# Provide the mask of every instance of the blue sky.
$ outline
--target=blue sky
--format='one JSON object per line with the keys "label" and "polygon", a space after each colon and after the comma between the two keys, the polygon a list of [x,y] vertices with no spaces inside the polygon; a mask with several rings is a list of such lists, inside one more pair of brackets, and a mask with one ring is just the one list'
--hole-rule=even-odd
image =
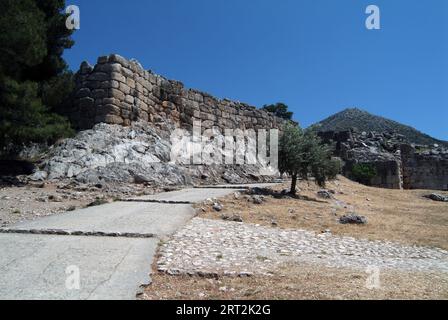
{"label": "blue sky", "polygon": [[[76,43],[72,49],[66,51],[65,56],[72,70],[76,70],[84,59],[94,64],[98,56],[116,52],[128,58],[136,58],[146,68],[172,79],[180,80],[188,87],[199,89],[221,98],[227,97],[257,106],[281,101],[289,105],[302,126],[307,126],[348,107],[357,107],[413,126],[437,138],[448,140],[448,4],[446,0],[257,0],[144,0],[115,1],[89,0],[67,0],[67,4],[79,5],[81,13],[81,28],[74,36]],[[381,30],[367,30],[365,26],[365,8],[372,3],[381,9]]]}

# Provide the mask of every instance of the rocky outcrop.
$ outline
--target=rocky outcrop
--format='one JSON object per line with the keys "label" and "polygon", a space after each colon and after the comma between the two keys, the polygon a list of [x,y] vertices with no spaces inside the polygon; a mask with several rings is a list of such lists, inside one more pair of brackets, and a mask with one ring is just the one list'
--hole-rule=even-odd
{"label": "rocky outcrop", "polygon": [[448,190],[448,149],[438,144],[428,146],[412,144],[403,135],[392,132],[360,132],[353,130],[320,132],[319,135],[325,142],[334,146],[334,154],[342,159],[344,163],[343,174],[349,178],[354,179],[352,172],[353,168],[356,164],[369,164],[375,168],[376,174],[370,181],[368,185],[379,187],[395,189],[425,189]]}
{"label": "rocky outcrop", "polygon": [[130,183],[142,184],[162,187],[201,184],[230,183],[246,183],[256,181],[270,181],[272,177],[260,175],[261,165],[185,165],[170,161],[170,157],[172,148],[170,138],[165,131],[154,128],[143,122],[136,122],[127,127],[102,123],[96,125],[91,129],[81,131],[73,138],[67,139],[56,145],[52,146],[39,165],[39,169],[31,176],[31,180],[51,180],[58,181],[70,179],[83,184],[96,185]]}

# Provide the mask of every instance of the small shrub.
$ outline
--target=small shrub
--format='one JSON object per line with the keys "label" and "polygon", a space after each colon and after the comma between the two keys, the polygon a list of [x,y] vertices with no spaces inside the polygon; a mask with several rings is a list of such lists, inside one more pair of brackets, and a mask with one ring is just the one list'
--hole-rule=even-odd
{"label": "small shrub", "polygon": [[363,184],[369,185],[372,178],[376,176],[377,172],[375,166],[371,164],[361,163],[359,164],[355,164],[352,169],[352,175],[355,180],[356,181]]}
{"label": "small shrub", "polygon": [[341,173],[342,167],[342,163],[340,159],[338,158],[332,158],[327,164],[327,169],[326,167],[327,175],[327,176],[329,180],[333,180],[336,179],[337,175]]}

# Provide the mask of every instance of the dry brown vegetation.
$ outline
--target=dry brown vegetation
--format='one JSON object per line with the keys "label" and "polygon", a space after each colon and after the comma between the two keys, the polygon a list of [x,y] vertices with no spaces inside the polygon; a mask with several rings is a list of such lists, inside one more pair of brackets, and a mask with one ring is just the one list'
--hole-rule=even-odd
{"label": "dry brown vegetation", "polygon": [[[321,189],[312,183],[300,182],[299,188],[302,199],[285,198],[279,199],[268,195],[262,204],[256,205],[244,193],[237,197],[231,195],[218,200],[225,208],[220,212],[214,211],[211,205],[200,204],[196,207],[201,218],[220,219],[224,216],[238,215],[247,223],[252,223],[275,228],[288,228],[303,229],[318,232],[329,230],[335,235],[351,236],[356,238],[397,241],[409,245],[433,246],[448,249],[448,203],[436,202],[423,197],[433,192],[426,190],[392,190],[373,188],[361,185],[339,176],[338,179],[328,183],[327,189],[334,191],[333,199],[319,199],[316,192]],[[367,274],[361,271],[342,268],[330,268],[321,266],[289,264],[282,267],[277,273],[270,277],[255,276],[247,278],[220,277],[216,279],[207,279],[195,276],[171,276],[155,272],[152,285],[148,287],[143,296],[144,299],[249,299],[393,299],[448,299],[448,279],[445,274],[381,271],[381,288],[369,290],[366,286]],[[368,225],[343,225],[339,223],[340,216],[354,212],[368,218]],[[272,189],[280,190],[290,187],[285,183]],[[436,192],[447,196],[448,192]]]}
{"label": "dry brown vegetation", "polygon": [[321,299],[326,300],[363,299],[448,299],[448,279],[442,275],[430,274],[382,272],[380,279],[380,289],[368,289],[366,285],[368,274],[362,272],[339,268],[339,269],[311,266],[285,265],[278,273],[271,277],[256,276],[247,278],[220,277],[219,279],[210,279],[186,276],[171,276],[164,274],[153,274],[153,284],[147,288],[142,298],[146,299],[157,300],[177,299],[182,300],[201,299],[224,300],[267,300],[314,300]]}
{"label": "dry brown vegetation", "polygon": [[[252,223],[272,227],[302,229],[318,232],[329,230],[335,235],[341,235],[374,240],[388,240],[395,241],[410,245],[419,245],[432,246],[448,249],[448,202],[436,202],[423,197],[433,192],[448,195],[447,192],[420,190],[393,190],[368,187],[351,181],[343,177],[338,177],[338,179],[327,183],[327,189],[334,191],[333,199],[321,199],[316,195],[320,188],[311,182],[299,182],[299,194],[309,198],[308,200],[288,198],[278,199],[268,196],[263,203],[258,205],[254,204],[242,194],[238,200],[233,194],[219,200],[224,205],[223,212],[215,212],[211,206],[197,205],[201,218],[222,219],[223,215],[231,216],[235,214],[239,215],[245,223]],[[340,217],[353,212],[368,217],[368,225],[343,225],[338,222]],[[278,191],[287,188],[286,184],[272,188]],[[273,220],[277,226],[272,225]]]}

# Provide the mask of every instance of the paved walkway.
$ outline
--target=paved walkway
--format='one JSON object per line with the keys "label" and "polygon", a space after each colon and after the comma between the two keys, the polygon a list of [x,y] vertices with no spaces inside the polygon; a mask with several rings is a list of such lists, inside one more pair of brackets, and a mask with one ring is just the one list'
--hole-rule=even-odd
{"label": "paved walkway", "polygon": [[360,240],[349,237],[341,237],[328,234],[317,234],[309,231],[299,230],[286,230],[242,223],[228,222],[198,218],[194,218],[189,223],[174,234],[170,241],[161,246],[161,257],[158,261],[158,270],[173,274],[199,274],[214,275],[218,274],[235,275],[260,274],[265,275],[273,273],[283,264],[288,262],[321,265],[334,268],[350,268],[364,270],[369,267],[375,267],[384,270],[388,269],[401,271],[432,272],[448,275],[448,252],[438,248],[407,246],[392,242]]}
{"label": "paved walkway", "polygon": [[[7,229],[0,230],[0,299],[135,299],[139,286],[150,283],[149,275],[152,262],[159,240],[168,236],[187,223],[196,214],[190,204],[176,204],[137,202],[115,202],[110,204],[75,211],[14,225]],[[199,202],[211,197],[220,197],[231,193],[239,189],[206,189],[200,188],[165,193],[148,197],[135,198],[134,201],[157,200]]]}

